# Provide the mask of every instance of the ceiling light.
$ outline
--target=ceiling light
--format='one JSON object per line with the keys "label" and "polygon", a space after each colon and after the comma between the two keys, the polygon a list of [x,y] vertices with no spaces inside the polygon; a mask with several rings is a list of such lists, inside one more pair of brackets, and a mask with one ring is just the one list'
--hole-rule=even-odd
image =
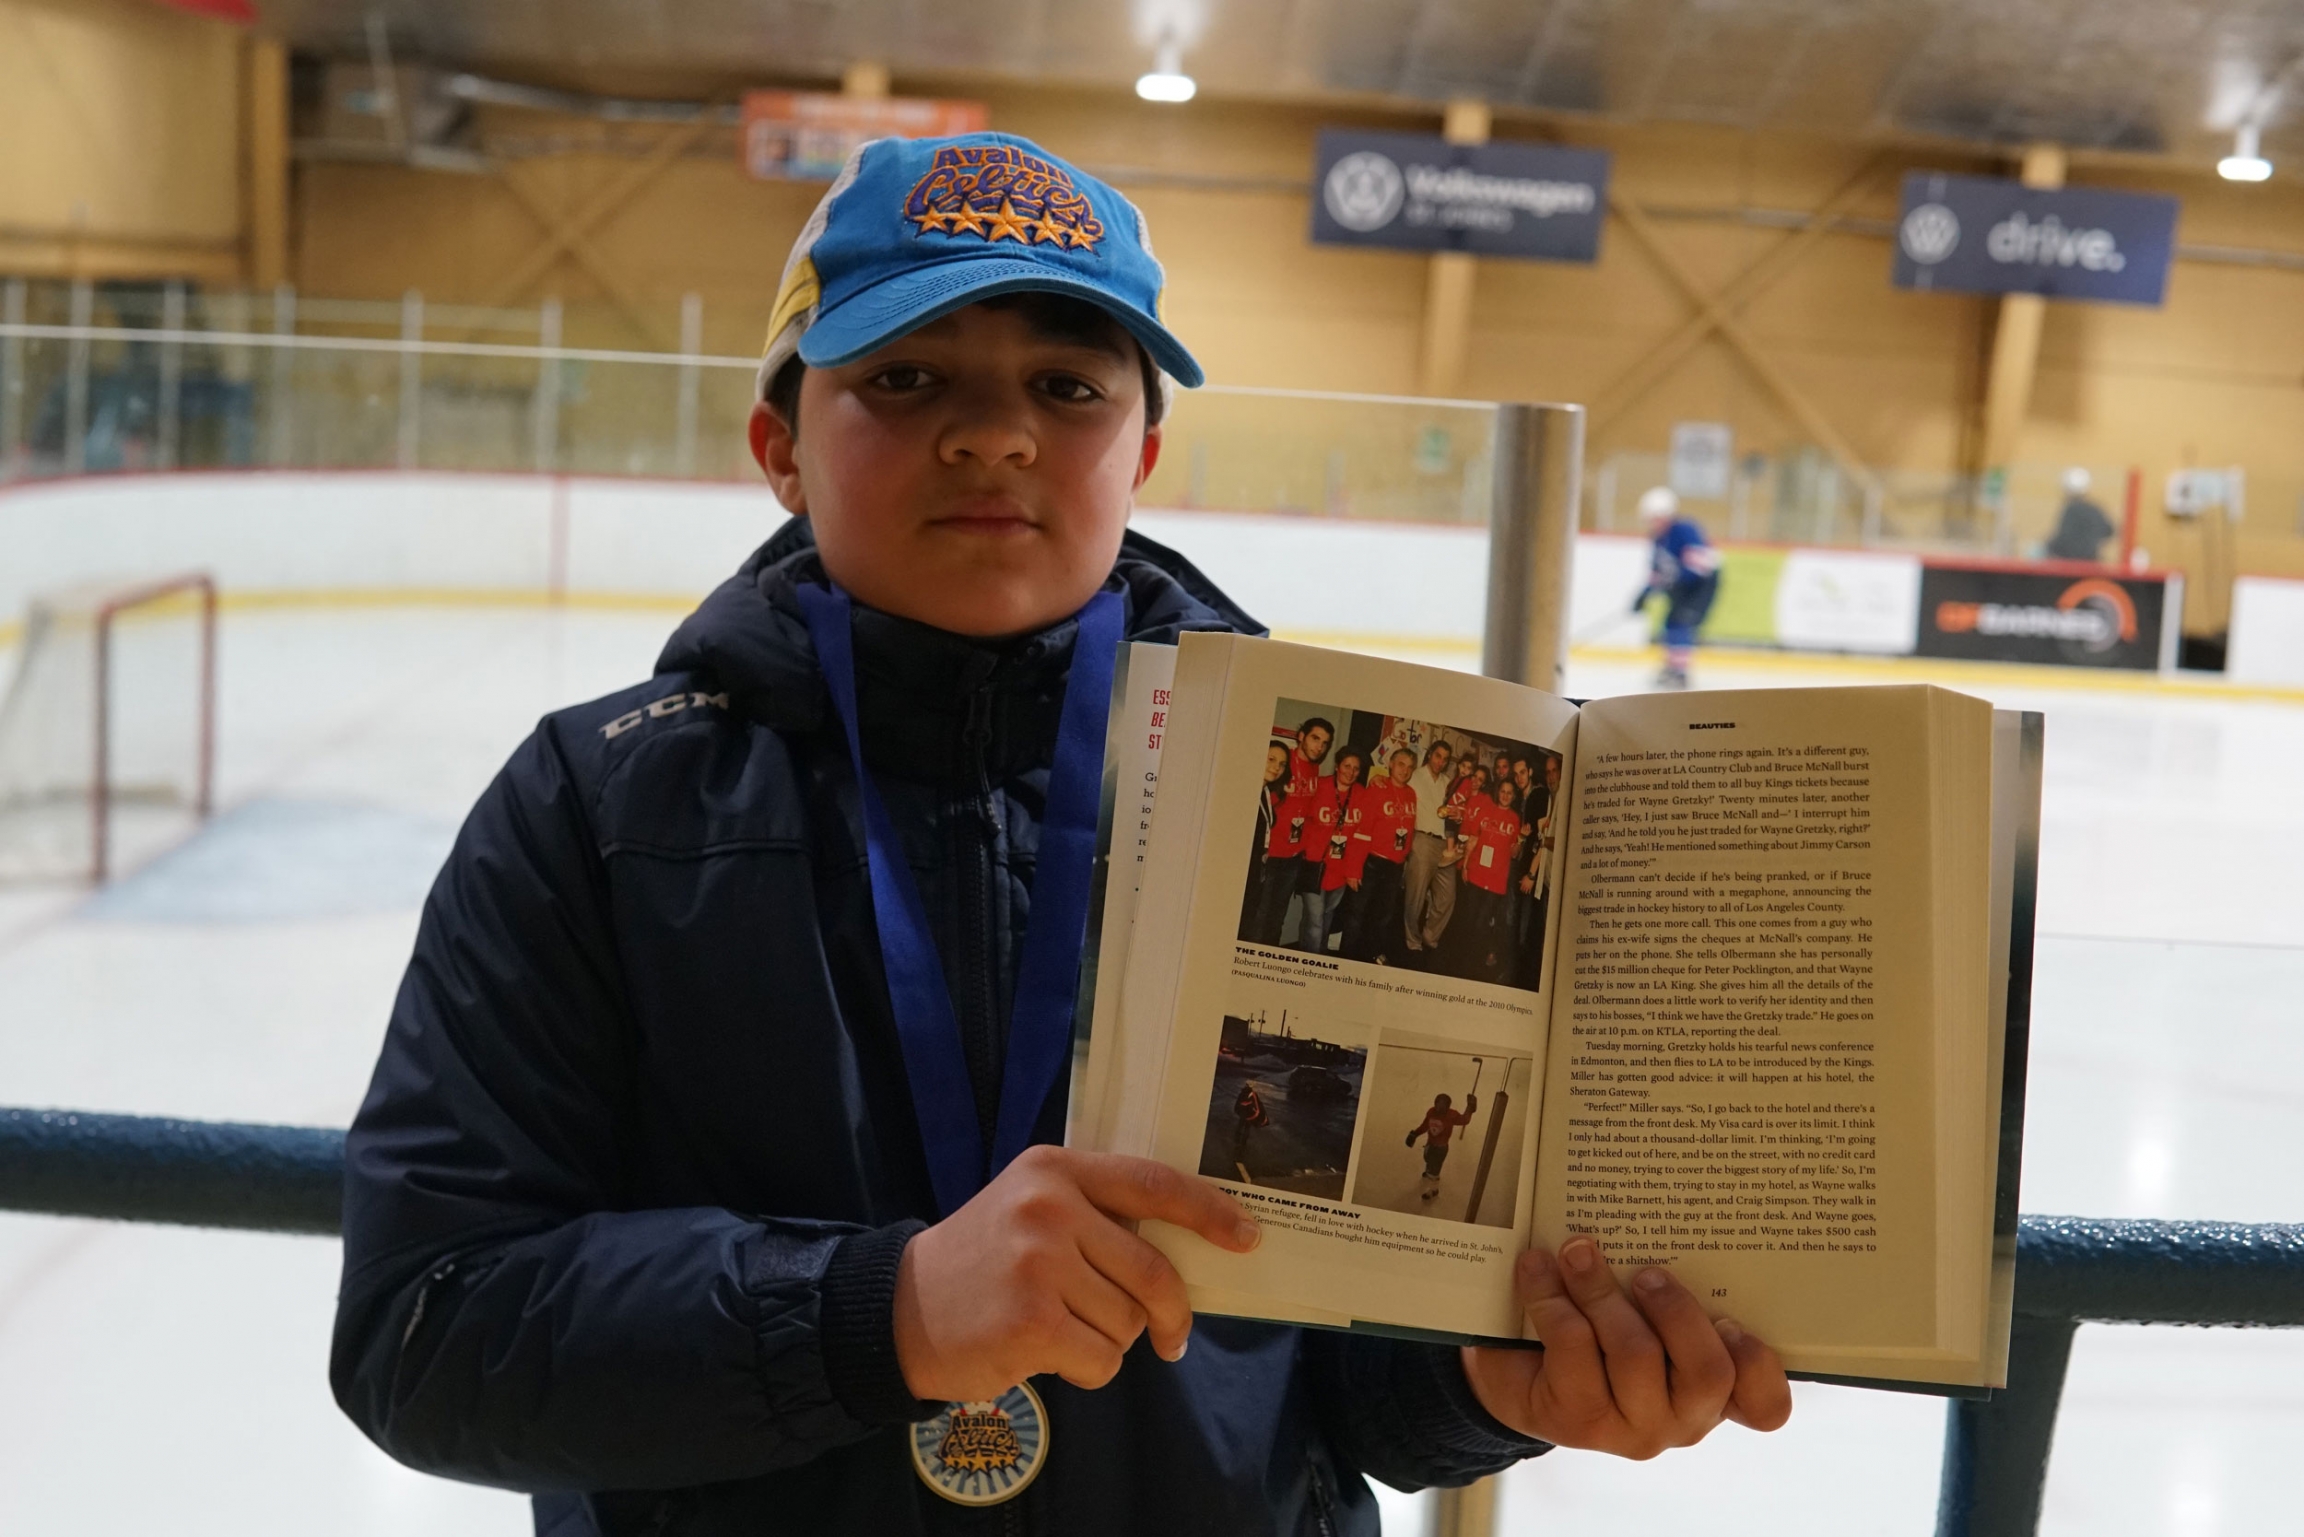
{"label": "ceiling light", "polygon": [[1196,81],[1182,70],[1180,47],[1174,40],[1163,42],[1158,51],[1154,69],[1138,78],[1135,85],[1136,94],[1143,100],[1165,103],[1179,103],[1189,101],[1196,95]]}
{"label": "ceiling light", "polygon": [[2243,124],[2237,129],[2233,153],[2219,161],[2217,169],[2222,179],[2244,182],[2259,182],[2267,180],[2272,175],[2273,165],[2260,154],[2260,130],[2256,124]]}

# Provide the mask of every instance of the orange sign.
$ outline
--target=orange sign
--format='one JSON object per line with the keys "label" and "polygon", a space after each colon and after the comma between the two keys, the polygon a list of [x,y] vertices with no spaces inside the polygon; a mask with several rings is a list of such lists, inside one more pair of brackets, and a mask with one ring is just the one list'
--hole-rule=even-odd
{"label": "orange sign", "polygon": [[743,101],[741,151],[747,171],[756,178],[775,180],[832,180],[856,146],[875,139],[938,137],[981,131],[988,125],[988,108],[976,101],[895,97],[873,98],[830,93],[762,90],[747,93]]}

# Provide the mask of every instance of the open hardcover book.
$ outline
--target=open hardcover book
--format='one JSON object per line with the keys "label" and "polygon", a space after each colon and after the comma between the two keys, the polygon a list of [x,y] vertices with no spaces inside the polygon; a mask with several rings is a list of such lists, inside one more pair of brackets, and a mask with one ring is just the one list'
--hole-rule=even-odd
{"label": "open hardcover book", "polygon": [[1244,1256],[1147,1222],[1203,1312],[1462,1340],[1527,1338],[1511,1279],[1521,1249],[1590,1233],[1617,1266],[1669,1265],[1706,1305],[1770,1340],[1795,1374],[1961,1394],[2005,1382],[2042,742],[2042,722],[1935,686],[1812,688],[1628,696],[1585,703],[1462,673],[1246,637],[1193,634],[1176,647],[1124,646],[1113,693],[1100,897],[1083,974],[1068,1136],[1071,1145],[1146,1156],[1221,1181],[1263,1225],[1264,1243]]}

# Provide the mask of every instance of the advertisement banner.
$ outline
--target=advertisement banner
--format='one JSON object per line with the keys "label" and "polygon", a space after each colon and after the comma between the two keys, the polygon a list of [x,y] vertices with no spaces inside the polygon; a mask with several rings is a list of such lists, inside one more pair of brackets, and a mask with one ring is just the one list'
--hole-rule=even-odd
{"label": "advertisement banner", "polygon": [[1729,494],[1734,462],[1732,426],[1725,423],[1685,421],[1674,423],[1669,438],[1668,479],[1670,487],[1678,496],[1703,499],[1725,499]]}
{"label": "advertisement banner", "polygon": [[937,137],[981,131],[988,126],[988,108],[976,101],[894,97],[872,98],[824,92],[763,90],[747,92],[742,101],[741,154],[748,174],[764,180],[833,180],[856,146],[875,139]]}
{"label": "advertisement banner", "polygon": [[1424,251],[1456,250],[1483,255],[1589,263],[1597,260],[1610,160],[1605,152],[1511,143],[1453,144],[1437,136],[1323,129],[1318,142],[1311,238],[1313,242]]}
{"label": "advertisement banner", "polygon": [[1922,582],[1921,560],[1913,555],[1800,548],[1787,553],[1774,592],[1775,639],[1787,648],[1894,655],[1911,655],[1917,642]]}
{"label": "advertisement banner", "polygon": [[1918,653],[1923,656],[2151,670],[2161,667],[2167,634],[2179,621],[2166,579],[2074,574],[2049,570],[1928,564],[1921,573]]}
{"label": "advertisement banner", "polygon": [[1914,172],[1904,176],[1892,278],[1896,287],[1982,293],[2035,293],[2054,298],[2160,306],[2172,255],[2178,203],[2174,198],[2082,188],[2035,189],[2012,180]]}

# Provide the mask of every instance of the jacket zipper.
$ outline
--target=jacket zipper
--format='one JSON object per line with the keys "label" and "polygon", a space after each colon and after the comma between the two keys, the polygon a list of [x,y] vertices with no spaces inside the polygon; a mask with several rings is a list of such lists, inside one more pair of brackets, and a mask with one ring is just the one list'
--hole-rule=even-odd
{"label": "jacket zipper", "polygon": [[1315,1527],[1318,1537],[1335,1537],[1334,1510],[1324,1466],[1317,1458],[1309,1460],[1308,1472]]}
{"label": "jacket zipper", "polygon": [[[988,749],[991,737],[992,692],[988,684],[970,693],[962,740],[976,782],[970,812],[976,825],[970,837],[964,819],[956,819],[956,833],[967,845],[970,858],[962,884],[962,974],[967,1003],[976,1028],[966,1031],[971,1067],[980,1086],[978,1100],[988,1160],[995,1131],[1004,1054],[993,961],[998,904],[993,889],[996,847],[1002,830],[989,776]],[[999,1537],[1025,1537],[1029,1529],[1020,1500],[998,1507]],[[987,1116],[981,1107],[993,1107]]]}
{"label": "jacket zipper", "polygon": [[969,694],[962,746],[972,763],[975,790],[965,815],[954,818],[954,835],[963,852],[959,884],[961,917],[958,1009],[987,1156],[996,1121],[1002,1059],[993,964],[993,842],[998,832],[998,816],[988,775],[987,751],[991,734],[992,694],[987,686]]}

